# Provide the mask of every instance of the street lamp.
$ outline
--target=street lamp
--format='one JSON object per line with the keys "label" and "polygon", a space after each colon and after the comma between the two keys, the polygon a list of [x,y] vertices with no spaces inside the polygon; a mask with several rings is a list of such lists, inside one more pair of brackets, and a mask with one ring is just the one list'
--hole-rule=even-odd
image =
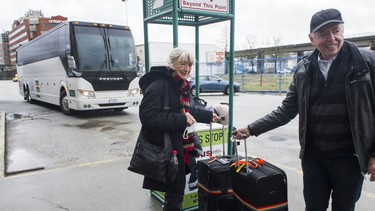
{"label": "street lamp", "polygon": [[120,0],[125,3],[125,10],[126,16],[126,20],[125,24],[128,25],[128,16],[127,5],[127,1],[129,0]]}

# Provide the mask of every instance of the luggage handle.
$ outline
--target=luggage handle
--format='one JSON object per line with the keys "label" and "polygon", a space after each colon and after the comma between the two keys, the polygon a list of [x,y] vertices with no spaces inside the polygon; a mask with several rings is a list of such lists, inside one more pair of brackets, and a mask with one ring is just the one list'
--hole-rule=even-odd
{"label": "luggage handle", "polygon": [[[225,154],[225,127],[223,123],[222,125],[222,145],[223,151],[222,156],[226,155]],[[212,122],[210,122],[209,136],[210,142],[210,157],[213,157],[212,152]],[[225,116],[220,116],[221,121],[224,121],[225,120]]]}
{"label": "luggage handle", "polygon": [[209,134],[210,142],[209,140],[210,144],[210,156],[212,156],[212,122],[210,122]]}
{"label": "luggage handle", "polygon": [[232,166],[238,167],[237,172],[239,172],[241,168],[242,168],[247,164],[248,167],[255,169],[263,165],[266,162],[263,159],[257,158],[253,160],[251,160],[246,163],[246,161],[242,160],[237,161],[233,163],[232,163],[231,167]]}
{"label": "luggage handle", "polygon": [[[222,156],[225,156],[225,128],[223,122],[222,125]],[[229,163],[229,160],[226,158],[217,158],[217,157],[213,160],[216,160],[223,165],[225,165]],[[220,116],[221,123],[222,122],[225,120],[225,116]]]}
{"label": "luggage handle", "polygon": [[[244,141],[245,152],[245,156],[246,164],[248,164],[248,157],[247,150],[246,135],[244,134],[242,134],[242,138]],[[246,174],[251,172],[251,170],[250,170],[248,165],[246,165]]]}
{"label": "luggage handle", "polygon": [[220,116],[221,121],[222,125],[222,138],[223,138],[222,142],[223,152],[223,157],[225,154],[225,130],[224,126],[223,121],[225,121],[225,116]]}
{"label": "luggage handle", "polygon": [[239,162],[239,155],[237,145],[237,140],[235,135],[233,135],[232,138],[232,142],[235,153],[236,154],[237,162]]}
{"label": "luggage handle", "polygon": [[245,162],[241,161],[240,162],[239,156],[238,149],[237,145],[236,136],[237,135],[233,134],[232,139],[235,150],[236,155],[237,159],[237,162],[233,163],[232,165],[240,165],[240,166],[237,170],[238,173],[244,165],[245,167],[246,165],[246,174],[251,172],[252,170],[248,167],[251,166],[255,168],[256,168],[260,165],[264,163],[264,160],[261,164],[261,162],[253,164],[254,161],[249,162],[248,157],[247,151],[246,136],[245,134],[241,134],[243,135],[241,136],[244,141],[245,153]]}

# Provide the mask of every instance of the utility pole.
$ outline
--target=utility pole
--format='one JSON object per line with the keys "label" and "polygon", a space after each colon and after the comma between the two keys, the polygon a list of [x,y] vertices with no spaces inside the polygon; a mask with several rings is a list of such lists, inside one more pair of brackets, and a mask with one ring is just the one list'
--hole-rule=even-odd
{"label": "utility pole", "polygon": [[125,25],[129,26],[128,25],[128,16],[127,3],[128,0],[120,0],[125,3],[125,8],[126,18]]}

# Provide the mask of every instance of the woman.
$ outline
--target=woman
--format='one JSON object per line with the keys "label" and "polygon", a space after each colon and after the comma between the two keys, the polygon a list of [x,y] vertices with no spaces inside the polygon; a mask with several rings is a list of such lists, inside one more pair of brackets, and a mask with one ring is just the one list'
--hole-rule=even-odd
{"label": "woman", "polygon": [[[144,178],[143,188],[165,192],[164,211],[173,211],[181,210],[182,203],[186,181],[186,176],[190,171],[188,166],[189,162],[189,152],[194,149],[194,136],[190,134],[187,138],[183,138],[183,133],[186,128],[197,121],[206,123],[219,121],[217,115],[210,111],[191,108],[189,105],[189,92],[190,86],[187,80],[190,75],[191,69],[194,62],[193,56],[188,52],[179,48],[175,48],[170,52],[168,66],[164,66],[152,67],[150,72],[146,74],[140,79],[139,84],[144,93],[139,113],[143,131],[147,131],[149,139],[154,145],[163,146],[163,135],[165,130],[170,133],[173,149],[178,151],[179,170],[175,181],[170,183],[165,183],[159,182],[147,177]],[[164,95],[169,96],[169,113],[163,112]]]}

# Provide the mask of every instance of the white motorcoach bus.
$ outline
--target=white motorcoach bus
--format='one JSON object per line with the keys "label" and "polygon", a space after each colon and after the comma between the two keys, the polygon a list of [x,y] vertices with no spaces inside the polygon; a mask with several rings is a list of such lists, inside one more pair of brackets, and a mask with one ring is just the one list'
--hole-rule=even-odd
{"label": "white motorcoach bus", "polygon": [[70,21],[57,26],[17,49],[17,70],[19,81],[20,94],[30,103],[36,100],[60,106],[64,114],[71,114],[75,111],[109,109],[120,111],[131,106],[138,106],[141,100],[140,90],[138,84],[138,70],[134,40],[130,29],[126,26]]}

